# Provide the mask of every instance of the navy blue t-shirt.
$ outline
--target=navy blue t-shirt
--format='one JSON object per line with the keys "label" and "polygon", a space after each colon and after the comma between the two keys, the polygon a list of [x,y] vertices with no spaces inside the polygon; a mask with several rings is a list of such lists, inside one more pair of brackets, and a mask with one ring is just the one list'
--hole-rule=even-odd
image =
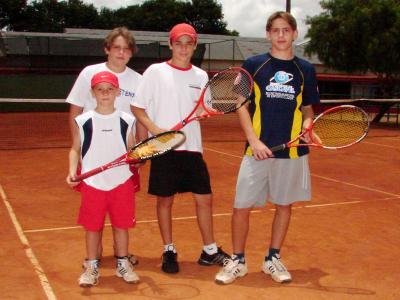
{"label": "navy blue t-shirt", "polygon": [[[252,120],[253,128],[261,141],[270,147],[286,143],[296,137],[302,131],[302,116],[301,107],[319,103],[319,97],[315,69],[310,63],[297,57],[290,60],[281,60],[273,57],[268,53],[251,57],[244,62],[242,67],[248,71],[254,78],[254,88],[249,107],[250,115]],[[276,158],[296,158],[309,152],[308,147],[295,147],[279,151],[274,154]],[[245,151],[247,155],[253,155],[248,143],[247,142]]]}

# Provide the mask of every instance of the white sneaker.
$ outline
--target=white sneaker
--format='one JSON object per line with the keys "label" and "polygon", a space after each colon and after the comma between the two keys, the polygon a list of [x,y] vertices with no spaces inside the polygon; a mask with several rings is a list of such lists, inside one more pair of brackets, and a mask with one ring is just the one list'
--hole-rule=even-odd
{"label": "white sneaker", "polygon": [[236,280],[236,278],[245,276],[248,272],[247,266],[246,263],[240,263],[238,259],[233,260],[232,258],[226,258],[225,260],[224,258],[223,266],[220,270],[216,275],[215,280],[216,283],[221,284],[227,284],[231,283]]}
{"label": "white sneaker", "polygon": [[117,263],[116,276],[121,277],[123,278],[125,282],[130,283],[138,283],[140,279],[138,275],[134,272],[132,264],[130,262],[128,257],[127,257],[123,259],[117,259]]}
{"label": "white sneaker", "polygon": [[99,275],[98,266],[97,262],[95,263],[87,263],[84,271],[81,275],[79,279],[79,285],[82,287],[91,287],[98,284],[99,280]]}
{"label": "white sneaker", "polygon": [[[84,261],[82,263],[82,268],[84,269],[88,268],[89,264],[90,264],[88,259],[84,259]],[[101,260],[99,259],[97,259],[97,268],[101,267],[100,266]]]}
{"label": "white sneaker", "polygon": [[282,262],[281,262],[279,254],[276,254],[278,255],[272,257],[272,260],[268,260],[263,262],[262,271],[266,274],[267,274],[271,275],[272,279],[277,282],[282,283],[286,283],[291,281],[292,279],[291,275],[286,268]]}

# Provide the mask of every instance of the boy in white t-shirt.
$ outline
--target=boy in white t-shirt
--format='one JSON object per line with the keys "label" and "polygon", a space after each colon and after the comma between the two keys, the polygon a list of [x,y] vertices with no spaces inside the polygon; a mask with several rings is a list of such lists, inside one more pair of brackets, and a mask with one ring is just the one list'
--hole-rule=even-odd
{"label": "boy in white t-shirt", "polygon": [[[128,245],[129,241],[128,228],[133,227],[136,222],[135,217],[134,184],[131,178],[132,174],[128,165],[124,165],[110,169],[83,180],[80,189],[82,198],[78,221],[86,230],[86,242],[87,258],[84,271],[79,278],[79,285],[83,287],[90,287],[98,283],[99,274],[98,270],[99,262],[97,251],[101,240],[101,233],[103,229],[106,215],[108,212],[113,229],[115,254],[117,258],[117,264],[116,275],[123,278],[127,283],[137,283],[139,279],[138,275],[134,272],[128,256]],[[73,143],[69,155],[69,171],[66,181],[72,188],[79,184],[73,181],[77,173],[78,166],[80,162],[83,173],[107,163],[124,154],[133,143],[132,129],[134,122],[133,116],[114,108],[114,102],[119,93],[118,78],[110,72],[104,71],[95,74],[91,80],[91,91],[97,102],[97,106],[92,110],[86,112],[76,117],[73,135]]]}
{"label": "boy in white t-shirt", "polygon": [[[92,77],[97,73],[103,71],[107,71],[112,73],[118,77],[120,93],[116,98],[115,103],[116,108],[129,114],[132,114],[130,104],[134,96],[142,76],[127,66],[128,63],[137,49],[135,39],[132,33],[126,27],[117,27],[109,32],[104,41],[104,50],[107,56],[107,61],[102,63],[87,66],[81,71],[72,88],[66,100],[70,105],[70,109],[69,120],[72,133],[75,126],[75,118],[82,113],[95,108],[96,106],[96,100],[93,96],[90,90]],[[136,123],[136,130],[139,141],[147,138],[147,132],[141,124]],[[133,177],[136,191],[140,191],[140,180],[138,170],[132,167]],[[139,262],[135,256],[130,255],[130,260],[134,265]],[[100,242],[98,252],[98,258],[102,257],[102,245]],[[135,134],[135,129],[132,133]]]}
{"label": "boy in white t-shirt", "polygon": [[[186,142],[178,148],[162,157],[152,160],[149,181],[149,193],[157,196],[157,213],[160,230],[164,245],[164,251],[162,259],[162,270],[167,273],[177,273],[179,269],[176,250],[172,238],[172,220],[171,211],[175,193],[192,192],[196,203],[196,212],[204,246],[198,262],[202,265],[221,265],[227,254],[217,247],[213,233],[212,210],[212,197],[208,170],[202,156],[202,146],[200,126],[199,122],[195,121],[190,123],[182,129],[186,135]],[[136,118],[154,135],[173,127],[193,110],[202,89],[208,81],[207,73],[190,63],[193,54],[197,44],[197,34],[193,27],[188,24],[182,23],[173,27],[169,34],[169,45],[172,52],[172,57],[169,61],[152,65],[144,72],[143,77],[132,103],[133,111]]]}

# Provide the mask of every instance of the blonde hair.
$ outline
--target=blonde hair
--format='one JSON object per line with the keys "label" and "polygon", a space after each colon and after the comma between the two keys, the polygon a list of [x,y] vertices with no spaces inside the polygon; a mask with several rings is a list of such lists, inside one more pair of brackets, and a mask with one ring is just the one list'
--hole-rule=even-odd
{"label": "blonde hair", "polygon": [[110,31],[104,40],[103,45],[106,49],[110,50],[111,47],[115,39],[120,36],[124,38],[132,52],[132,53],[136,53],[138,49],[137,48],[136,41],[132,33],[125,27],[117,27]]}
{"label": "blonde hair", "polygon": [[290,13],[282,11],[279,11],[274,13],[268,18],[266,26],[266,31],[269,32],[272,26],[273,21],[277,19],[281,18],[288,22],[288,23],[294,32],[295,31],[297,30],[297,24],[296,20]]}

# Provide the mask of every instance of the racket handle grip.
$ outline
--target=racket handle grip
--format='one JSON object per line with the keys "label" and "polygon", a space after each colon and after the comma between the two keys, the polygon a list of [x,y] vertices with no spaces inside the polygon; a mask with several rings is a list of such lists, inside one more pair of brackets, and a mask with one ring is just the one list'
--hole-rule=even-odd
{"label": "racket handle grip", "polygon": [[179,123],[170,129],[172,131],[177,131],[183,128],[184,126],[184,124],[185,123],[181,122]]}
{"label": "racket handle grip", "polygon": [[279,145],[269,148],[271,151],[272,152],[276,152],[282,150],[284,150],[286,148],[286,144],[283,144]]}
{"label": "racket handle grip", "polygon": [[79,175],[75,177],[72,181],[74,182],[78,182],[89,177],[97,174],[103,171],[103,168],[99,167],[99,168],[94,169],[85,173]]}

